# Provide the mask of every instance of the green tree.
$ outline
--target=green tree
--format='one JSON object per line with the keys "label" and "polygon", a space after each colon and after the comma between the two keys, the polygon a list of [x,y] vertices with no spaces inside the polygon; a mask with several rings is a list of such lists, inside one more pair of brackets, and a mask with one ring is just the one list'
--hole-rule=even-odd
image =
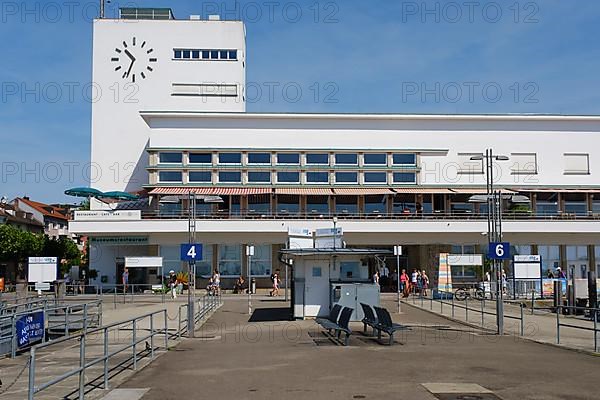
{"label": "green tree", "polygon": [[15,227],[8,225],[0,225],[0,260],[22,262],[26,257],[37,256],[41,256],[44,248],[44,239],[43,235],[31,233],[32,232],[23,231]]}

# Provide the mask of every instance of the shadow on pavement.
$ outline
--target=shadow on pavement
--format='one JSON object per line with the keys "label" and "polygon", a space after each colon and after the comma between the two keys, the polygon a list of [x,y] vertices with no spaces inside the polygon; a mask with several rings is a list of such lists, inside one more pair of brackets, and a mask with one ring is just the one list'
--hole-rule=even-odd
{"label": "shadow on pavement", "polygon": [[276,308],[263,308],[255,309],[248,322],[266,322],[285,321],[289,321],[292,319],[290,309],[289,307],[280,307]]}

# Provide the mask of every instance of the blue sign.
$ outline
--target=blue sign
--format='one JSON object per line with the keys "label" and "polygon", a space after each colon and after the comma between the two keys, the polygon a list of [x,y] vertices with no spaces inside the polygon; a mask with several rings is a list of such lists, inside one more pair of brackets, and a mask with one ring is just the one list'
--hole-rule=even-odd
{"label": "blue sign", "polygon": [[35,342],[43,339],[45,326],[44,325],[44,313],[40,311],[40,312],[31,313],[20,317],[16,321],[16,330],[18,347],[20,348],[28,346]]}
{"label": "blue sign", "polygon": [[509,259],[511,258],[510,251],[510,243],[506,242],[493,242],[489,243],[488,254],[488,258],[493,259],[500,260]]}
{"label": "blue sign", "polygon": [[202,244],[180,244],[180,257],[181,261],[193,261],[202,260],[203,257],[202,252]]}

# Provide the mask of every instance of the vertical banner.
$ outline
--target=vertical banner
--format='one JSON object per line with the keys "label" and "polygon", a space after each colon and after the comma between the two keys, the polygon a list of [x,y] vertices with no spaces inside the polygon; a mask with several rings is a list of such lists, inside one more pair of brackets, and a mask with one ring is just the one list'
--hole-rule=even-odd
{"label": "vertical banner", "polygon": [[448,253],[440,253],[439,258],[438,288],[438,291],[443,292],[452,292],[452,287],[451,268],[448,261]]}

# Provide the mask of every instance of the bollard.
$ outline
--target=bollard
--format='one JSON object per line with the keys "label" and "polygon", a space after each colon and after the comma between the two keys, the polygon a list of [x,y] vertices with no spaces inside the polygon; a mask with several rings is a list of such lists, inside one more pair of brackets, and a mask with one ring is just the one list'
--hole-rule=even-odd
{"label": "bollard", "polygon": [[85,353],[86,337],[86,333],[84,332],[81,337],[80,342],[80,360],[79,383],[79,399],[84,400],[85,392]]}
{"label": "bollard", "polygon": [[532,291],[532,297],[531,308],[531,312],[532,316],[534,314],[535,300],[535,291]]}
{"label": "bollard", "polygon": [[465,314],[466,320],[468,323],[468,295],[466,299],[465,297]]}
{"label": "bollard", "polygon": [[452,299],[451,304],[452,302],[452,308],[451,312],[453,319],[455,315],[454,297],[454,295],[452,295]]}
{"label": "bollard", "polygon": [[556,324],[557,332],[557,344],[560,344],[560,323],[559,318],[562,307],[561,305],[557,306],[557,310],[556,316],[557,316],[556,320],[557,326]]}
{"label": "bollard", "polygon": [[480,302],[481,304],[481,325],[483,329],[485,323],[484,318],[485,314],[484,309],[484,300]]}
{"label": "bollard", "polygon": [[521,302],[520,307],[520,335],[523,336],[524,334],[524,309],[523,311],[524,306]]}
{"label": "bollard", "polygon": [[33,400],[34,398],[35,386],[35,348],[31,348],[30,353],[29,369],[28,392],[28,398],[29,400]]}
{"label": "bollard", "polygon": [[108,357],[109,345],[108,328],[104,328],[104,341],[103,345],[104,349],[104,360],[103,364],[104,370],[104,389],[107,390],[108,388],[108,366],[109,362]]}
{"label": "bollard", "polygon": [[430,310],[434,309],[433,308],[433,290],[431,291],[430,304]]}
{"label": "bollard", "polygon": [[137,321],[135,318],[133,321],[132,346],[133,358],[133,369],[137,371],[137,361],[136,342],[136,333]]}
{"label": "bollard", "polygon": [[168,350],[168,326],[167,313],[167,309],[163,310],[164,320],[164,326],[165,340],[164,338],[165,344],[165,351]]}
{"label": "bollard", "polygon": [[151,355],[151,359],[154,360],[154,318],[154,314],[151,314],[150,317],[150,333],[151,331],[150,337]]}

